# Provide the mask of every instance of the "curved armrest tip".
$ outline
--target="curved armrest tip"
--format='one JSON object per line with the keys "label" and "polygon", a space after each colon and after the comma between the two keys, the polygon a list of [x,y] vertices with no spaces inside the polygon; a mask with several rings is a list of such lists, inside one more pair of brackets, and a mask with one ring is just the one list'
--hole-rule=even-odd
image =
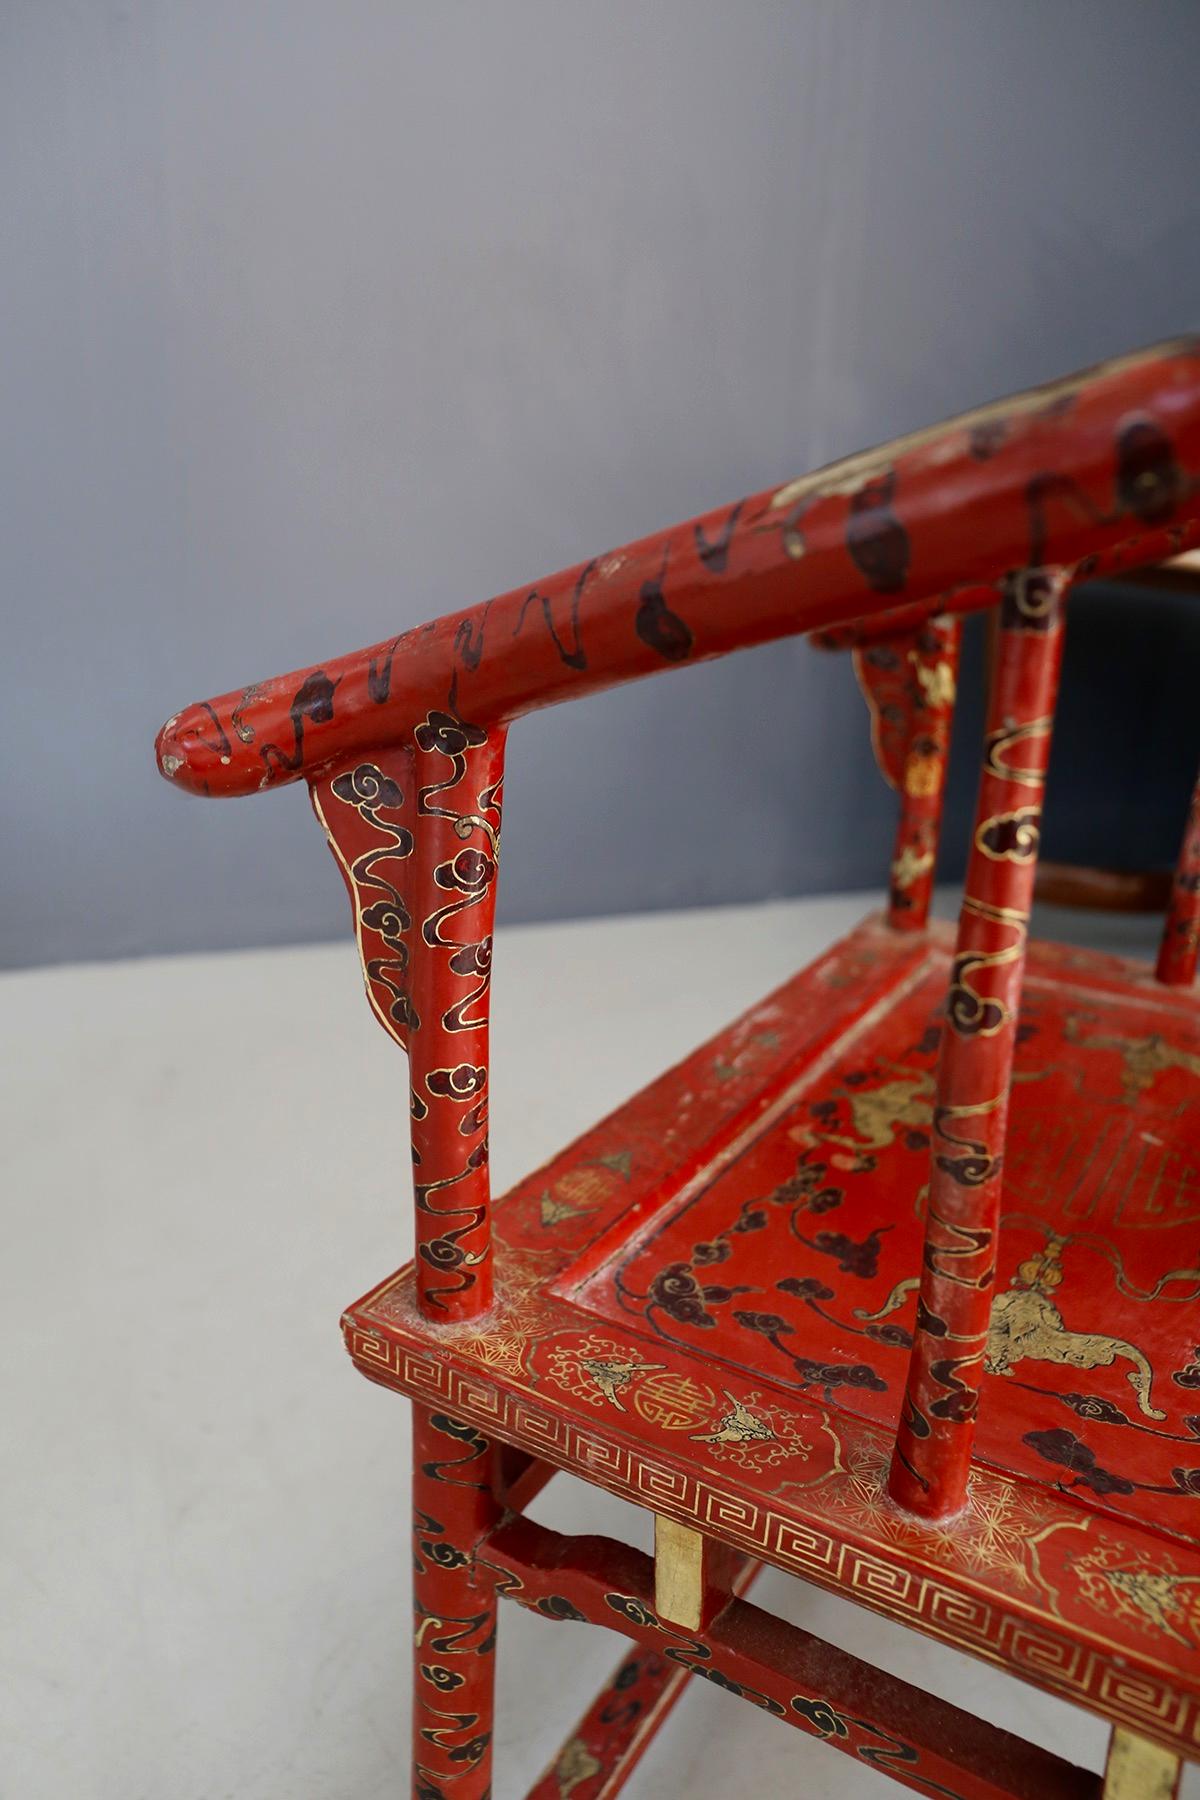
{"label": "curved armrest tip", "polygon": [[155,739],[155,754],[159,773],[174,786],[190,793],[204,795],[220,790],[219,782],[213,780],[212,764],[220,771],[219,753],[202,739],[201,723],[205,716],[201,708],[194,705],[174,715],[163,724]]}

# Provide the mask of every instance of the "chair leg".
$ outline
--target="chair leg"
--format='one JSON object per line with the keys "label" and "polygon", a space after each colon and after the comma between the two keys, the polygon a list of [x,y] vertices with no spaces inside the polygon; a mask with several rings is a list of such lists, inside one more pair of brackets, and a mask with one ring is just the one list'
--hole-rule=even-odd
{"label": "chair leg", "polygon": [[476,1560],[476,1547],[498,1517],[498,1448],[477,1429],[413,1403],[414,1648],[413,1661],[413,1800],[485,1800],[490,1792],[496,1633],[495,1580]]}
{"label": "chair leg", "polygon": [[1165,1748],[1120,1726],[1113,1726],[1103,1788],[1103,1800],[1174,1800],[1178,1792],[1182,1769],[1181,1759]]}

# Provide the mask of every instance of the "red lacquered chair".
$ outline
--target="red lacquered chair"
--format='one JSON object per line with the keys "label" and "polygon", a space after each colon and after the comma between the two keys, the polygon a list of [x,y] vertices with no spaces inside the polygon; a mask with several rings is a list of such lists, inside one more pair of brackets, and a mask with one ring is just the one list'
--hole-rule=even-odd
{"label": "red lacquered chair", "polygon": [[[1106,1794],[1168,1796],[1200,1740],[1200,1018],[1191,989],[1200,923],[1200,817],[1193,807],[1157,969],[1026,939],[1068,589],[1077,581],[1175,555],[1200,539],[1200,345],[1185,342],[1131,357],[844,462],[361,653],[190,706],[159,735],[161,771],[190,792],[237,795],[303,778],[348,886],[369,1004],[408,1053],[417,1258],[347,1311],[344,1337],[361,1371],[414,1401],[414,1793],[422,1800],[480,1800],[489,1792],[497,1599],[623,1631],[635,1648],[533,1793],[591,1800],[617,1792],[689,1674],[700,1675],[922,1793],[969,1797],[1097,1794],[1102,1781],[755,1608],[741,1592],[762,1563],[788,1570],[1078,1703],[1113,1723]],[[855,638],[881,762],[903,797],[889,907],[493,1205],[487,1180],[488,996],[506,728],[525,711],[765,640],[810,631]],[[927,923],[961,613],[994,605],[1001,616],[964,900],[956,933]],[[566,1469],[654,1512],[656,1554],[547,1530],[523,1510],[554,1469]]]}

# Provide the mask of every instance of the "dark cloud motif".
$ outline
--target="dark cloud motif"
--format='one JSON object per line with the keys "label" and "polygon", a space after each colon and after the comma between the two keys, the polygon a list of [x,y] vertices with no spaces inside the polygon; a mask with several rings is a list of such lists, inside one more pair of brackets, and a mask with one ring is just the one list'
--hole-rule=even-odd
{"label": "dark cloud motif", "polygon": [[1175,458],[1171,439],[1153,419],[1141,418],[1128,423],[1118,436],[1116,487],[1119,506],[1147,525],[1160,525],[1167,521],[1186,492],[1186,475]]}
{"label": "dark cloud motif", "polygon": [[877,1272],[882,1236],[891,1226],[875,1227],[864,1241],[856,1241],[844,1234],[827,1231],[818,1232],[812,1239],[800,1238],[806,1245],[820,1253],[835,1258],[840,1271],[866,1280],[873,1279]]}
{"label": "dark cloud motif", "polygon": [[1026,1433],[1021,1440],[1045,1460],[1065,1468],[1074,1478],[1072,1485],[1086,1486],[1099,1496],[1118,1494],[1131,1496],[1136,1490],[1138,1484],[1099,1465],[1092,1450],[1072,1432],[1063,1428]]}
{"label": "dark cloud motif", "polygon": [[432,1096],[464,1101],[482,1092],[487,1084],[488,1075],[485,1067],[463,1062],[451,1069],[439,1069],[428,1072],[425,1085]]}
{"label": "dark cloud motif", "polygon": [[846,542],[848,553],[872,589],[881,592],[894,592],[903,588],[907,578],[911,552],[908,535],[891,506],[895,488],[895,472],[887,470],[852,496],[846,530]]}
{"label": "dark cloud motif", "polygon": [[432,709],[424,722],[417,726],[414,735],[418,747],[425,752],[439,751],[448,756],[461,756],[470,748],[479,748],[487,742],[487,733],[483,728],[463,721],[452,714]]}
{"label": "dark cloud motif", "polygon": [[668,662],[680,662],[689,656],[694,643],[693,635],[686,622],[667,605],[660,580],[652,579],[643,583],[635,622],[636,633],[643,642]]}
{"label": "dark cloud motif", "polygon": [[977,831],[976,842],[992,859],[1023,863],[1032,862],[1037,856],[1040,838],[1040,809],[1029,807],[988,819]]}

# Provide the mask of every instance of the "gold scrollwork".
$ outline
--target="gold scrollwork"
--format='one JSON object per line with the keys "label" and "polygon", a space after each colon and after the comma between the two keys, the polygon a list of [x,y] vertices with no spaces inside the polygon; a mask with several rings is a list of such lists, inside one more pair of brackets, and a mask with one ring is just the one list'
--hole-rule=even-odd
{"label": "gold scrollwork", "polygon": [[1039,739],[1049,739],[1053,729],[1053,716],[1044,716],[1020,726],[1008,728],[992,733],[985,742],[983,770],[999,779],[1038,789],[1045,786],[1046,774],[1044,768],[1015,765],[1005,760],[1007,755],[1023,744]]}

